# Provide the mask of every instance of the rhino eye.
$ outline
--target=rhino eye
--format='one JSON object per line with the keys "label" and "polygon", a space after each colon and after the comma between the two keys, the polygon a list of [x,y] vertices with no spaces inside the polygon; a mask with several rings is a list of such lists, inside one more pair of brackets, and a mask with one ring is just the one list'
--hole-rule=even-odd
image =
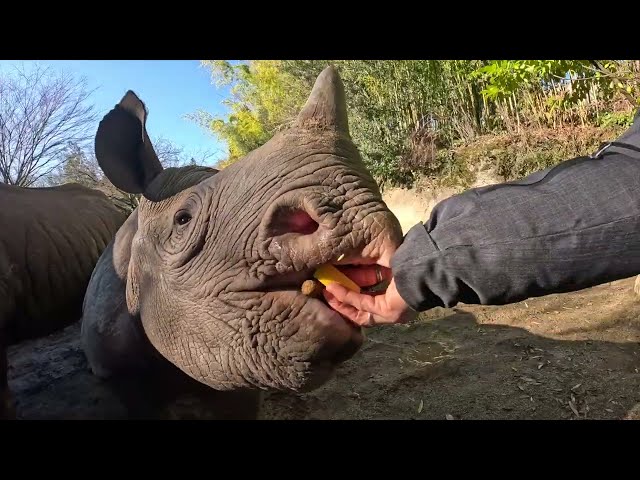
{"label": "rhino eye", "polygon": [[192,217],[188,212],[184,211],[180,211],[176,213],[175,218],[175,223],[178,225],[184,225],[188,223],[192,218]]}

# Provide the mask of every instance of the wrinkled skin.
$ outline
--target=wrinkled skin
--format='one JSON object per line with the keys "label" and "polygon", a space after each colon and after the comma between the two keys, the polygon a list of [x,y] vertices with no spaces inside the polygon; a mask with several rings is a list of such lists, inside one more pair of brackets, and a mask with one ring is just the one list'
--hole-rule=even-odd
{"label": "wrinkled skin", "polygon": [[6,375],[7,371],[6,347],[19,341],[47,335],[80,319],[83,298],[92,272],[100,256],[126,218],[103,193],[75,184],[68,184],[51,188],[23,188],[0,184],[0,204],[4,207],[0,212],[0,417],[7,418],[13,416]]}
{"label": "wrinkled skin", "polygon": [[268,389],[306,391],[325,383],[338,364],[350,358],[364,341],[360,330],[317,299],[300,294],[300,287],[318,265],[328,262],[347,264],[378,263],[388,267],[390,257],[403,238],[398,221],[387,208],[349,136],[343,85],[335,69],[330,66],[319,76],[307,102],[294,125],[222,171],[195,167],[162,170],[146,132],[146,106],[130,91],[102,121],[96,136],[96,155],[103,171],[116,186],[128,192],[143,192],[144,197],[100,260],[86,295],[82,334],[84,348],[94,373],[108,379],[130,378],[157,368],[173,369],[216,392]]}

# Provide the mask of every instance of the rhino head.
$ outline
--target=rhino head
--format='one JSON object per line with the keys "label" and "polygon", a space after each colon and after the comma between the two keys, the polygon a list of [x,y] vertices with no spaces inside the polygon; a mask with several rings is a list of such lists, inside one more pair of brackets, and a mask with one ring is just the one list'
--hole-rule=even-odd
{"label": "rhino head", "polygon": [[144,194],[136,211],[129,219],[137,224],[130,241],[130,254],[126,275],[126,303],[130,316],[139,319],[146,336],[160,354],[191,377],[217,390],[245,388],[308,390],[326,382],[337,365],[353,356],[364,340],[360,330],[326,305],[323,300],[302,295],[299,288],[318,266],[328,262],[358,265],[376,263],[389,267],[390,257],[403,238],[399,223],[386,206],[350,137],[343,85],[335,68],[329,67],[320,74],[305,105],[289,129],[279,132],[266,143],[221,171],[204,168],[162,168],[146,132],[147,108],[131,90],[100,123],[95,142],[97,160],[111,183],[127,192]]}

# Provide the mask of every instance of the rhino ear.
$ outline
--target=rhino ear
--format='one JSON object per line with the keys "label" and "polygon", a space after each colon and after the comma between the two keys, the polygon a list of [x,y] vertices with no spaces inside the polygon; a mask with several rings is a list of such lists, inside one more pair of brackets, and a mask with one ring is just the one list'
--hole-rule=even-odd
{"label": "rhino ear", "polygon": [[118,188],[129,193],[143,193],[151,182],[163,169],[147,134],[146,127],[147,110],[144,104],[133,91],[128,91],[119,103],[100,122],[95,139],[95,151],[97,160],[101,168],[109,180]]}
{"label": "rhino ear", "polygon": [[317,128],[337,130],[348,135],[349,131],[347,109],[345,93],[343,84],[335,66],[329,66],[323,70],[317,78],[311,93],[305,105],[296,119],[295,126],[303,128]]}

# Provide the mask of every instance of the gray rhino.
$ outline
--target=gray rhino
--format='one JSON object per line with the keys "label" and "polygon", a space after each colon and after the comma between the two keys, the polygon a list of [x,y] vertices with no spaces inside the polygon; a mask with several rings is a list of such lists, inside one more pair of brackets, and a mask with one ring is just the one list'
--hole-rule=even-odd
{"label": "gray rhino", "polygon": [[[113,184],[127,192],[144,194],[139,205],[124,224],[98,262],[86,294],[82,326],[82,345],[94,374],[115,381],[129,379],[131,389],[141,392],[144,382],[154,377],[165,388],[177,374],[227,399],[234,392],[247,392],[248,410],[228,415],[255,418],[259,390],[307,391],[325,383],[338,365],[357,352],[363,341],[362,332],[319,299],[303,295],[299,287],[324,263],[389,265],[390,257],[402,240],[400,224],[383,202],[377,185],[367,171],[349,135],[344,87],[335,68],[330,66],[319,75],[308,99],[292,126],[223,170],[202,167],[162,168],[146,132],[147,106],[131,91],[101,120],[95,141],[96,156],[103,171]],[[243,403],[235,397],[230,403]]]}
{"label": "gray rhino", "polygon": [[100,256],[126,218],[103,193],[77,184],[69,184],[48,188],[24,188],[0,183],[0,203],[3,207],[0,211],[0,418],[13,418],[15,414],[7,382],[7,347],[17,342],[50,334],[80,319],[84,294],[93,270]]}

